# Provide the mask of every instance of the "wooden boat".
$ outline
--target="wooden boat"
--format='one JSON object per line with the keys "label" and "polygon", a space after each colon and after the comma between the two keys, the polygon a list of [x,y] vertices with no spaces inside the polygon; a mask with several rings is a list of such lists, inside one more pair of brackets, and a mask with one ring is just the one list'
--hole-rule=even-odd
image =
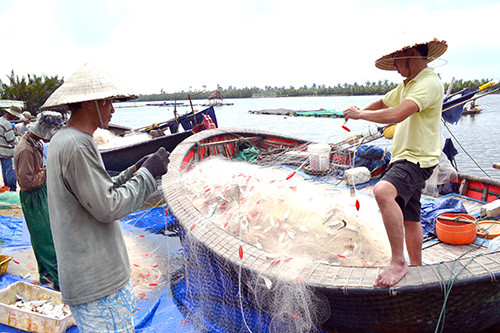
{"label": "wooden boat", "polygon": [[[500,252],[488,253],[486,247],[475,244],[452,246],[434,238],[425,240],[423,247],[423,266],[411,266],[406,276],[394,286],[389,288],[374,287],[373,282],[383,267],[349,267],[313,261],[298,274],[306,285],[327,301],[330,308],[329,317],[319,324],[321,329],[338,331],[399,332],[429,332],[438,328],[448,332],[477,332],[500,323]],[[274,133],[244,129],[216,129],[198,133],[186,139],[175,148],[170,157],[169,171],[163,178],[164,194],[171,213],[176,217],[183,232],[221,265],[237,284],[239,278],[250,280],[264,271],[273,282],[291,278],[282,275],[280,265],[270,265],[269,253],[241,240],[219,227],[193,206],[183,189],[181,175],[192,168],[195,163],[211,156],[222,156],[232,159],[241,147],[249,144],[264,152],[269,152],[276,148],[303,149],[307,141]],[[339,156],[347,163],[350,153],[339,151],[334,153],[331,162],[339,162]],[[242,281],[242,290],[252,289]],[[479,201],[470,199],[473,205]],[[294,279],[286,282],[294,284]]]}
{"label": "wooden boat", "polygon": [[[203,116],[208,115],[217,127],[217,121],[214,109],[212,106],[204,110],[194,113],[189,113],[161,123],[134,130],[123,126],[115,125],[111,125],[107,128],[117,135],[123,135],[132,131],[151,133],[155,131],[163,133],[168,128],[172,134],[153,137],[149,140],[125,146],[105,149],[100,150],[103,161],[107,171],[111,174],[116,174],[124,170],[146,155],[154,152],[161,147],[164,147],[167,151],[172,152],[177,145],[195,132],[202,130],[204,128],[203,121]],[[178,132],[181,125],[184,130],[183,132]]]}
{"label": "wooden boat", "polygon": [[478,107],[471,107],[469,108],[464,108],[462,114],[463,115],[472,115],[477,114],[481,112],[481,109]]}

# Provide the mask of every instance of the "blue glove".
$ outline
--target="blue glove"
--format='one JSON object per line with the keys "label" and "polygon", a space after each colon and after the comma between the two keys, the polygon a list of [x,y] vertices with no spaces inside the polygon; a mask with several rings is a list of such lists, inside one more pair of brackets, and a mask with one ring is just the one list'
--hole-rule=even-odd
{"label": "blue glove", "polygon": [[146,168],[152,175],[155,179],[158,178],[167,172],[168,169],[169,157],[170,154],[166,151],[164,147],[161,147],[150,157],[143,162],[142,166]]}

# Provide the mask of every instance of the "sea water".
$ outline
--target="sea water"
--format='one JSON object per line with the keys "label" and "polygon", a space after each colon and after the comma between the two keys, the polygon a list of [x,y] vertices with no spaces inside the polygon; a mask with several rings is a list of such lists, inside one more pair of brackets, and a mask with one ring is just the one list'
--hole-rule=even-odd
{"label": "sea water", "polygon": [[[230,105],[215,107],[216,114],[219,127],[247,128],[270,131],[305,139],[309,141],[334,143],[344,140],[349,133],[342,129],[344,118],[334,118],[294,117],[251,114],[247,111],[256,110],[284,108],[294,110],[312,110],[325,109],[341,111],[352,105],[363,107],[381,96],[331,96],[327,97],[297,97],[230,99],[224,100],[225,103],[234,103]],[[465,115],[455,124],[442,125],[442,138],[452,138],[453,143],[459,153],[455,158],[459,171],[485,177],[483,170],[492,178],[500,178],[500,170],[491,168],[494,162],[500,162],[500,149],[496,140],[500,135],[500,127],[498,121],[500,114],[500,95],[488,95],[476,101],[482,112],[475,115]],[[135,128],[146,126],[168,120],[174,117],[173,107],[146,106],[151,102],[116,103],[112,123]],[[345,125],[353,132],[360,132],[366,129],[371,123],[361,120],[349,120]],[[371,144],[390,148],[391,140],[379,139]],[[177,113],[181,115],[192,111],[190,107],[177,107]],[[198,104],[208,101],[194,101],[194,110],[201,110],[207,107]]]}

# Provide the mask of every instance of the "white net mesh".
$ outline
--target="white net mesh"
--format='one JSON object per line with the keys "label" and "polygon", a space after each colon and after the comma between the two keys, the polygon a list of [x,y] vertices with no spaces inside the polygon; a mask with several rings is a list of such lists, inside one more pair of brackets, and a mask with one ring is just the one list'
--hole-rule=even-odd
{"label": "white net mesh", "polygon": [[[345,164],[354,157],[339,146],[331,146],[331,152],[325,152],[315,143],[306,143],[294,146],[276,145],[240,138],[234,153],[225,144],[210,144],[196,148],[195,156],[180,173],[181,193],[189,200],[192,210],[203,216],[201,220],[183,221],[184,229],[180,231],[185,263],[174,291],[183,286],[187,318],[198,331],[210,330],[214,325],[222,331],[277,332],[313,332],[330,317],[330,303],[321,292],[307,283],[307,271],[321,263],[333,266],[369,267],[386,265],[390,257],[390,248],[377,204],[372,197],[350,188],[339,187],[345,170],[350,166]],[[234,260],[235,252],[228,256],[212,250],[212,246],[225,248],[224,243],[232,244],[235,240],[239,245],[239,259]],[[200,231],[203,236],[191,237],[192,230],[204,230],[207,222],[224,231],[223,237],[217,239],[207,231]],[[324,171],[313,164],[313,154],[328,154],[329,165]],[[233,315],[216,319],[220,314],[213,306]],[[257,269],[252,268],[252,262],[261,260],[266,262]],[[255,255],[247,245],[262,251],[263,256]],[[357,146],[364,140],[358,137]],[[347,141],[342,144],[353,145]]]}

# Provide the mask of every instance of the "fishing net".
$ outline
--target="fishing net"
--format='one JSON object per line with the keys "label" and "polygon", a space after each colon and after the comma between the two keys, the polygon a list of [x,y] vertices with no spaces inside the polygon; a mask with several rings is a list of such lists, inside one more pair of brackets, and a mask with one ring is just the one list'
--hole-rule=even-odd
{"label": "fishing net", "polygon": [[[365,135],[353,134],[340,144],[328,145],[327,153],[318,143],[310,142],[291,144],[285,141],[235,136],[231,139],[221,138],[200,142],[194,150],[193,158],[183,161],[181,170],[169,170],[174,173],[179,172],[180,186],[178,190],[190,203],[190,209],[202,218],[194,219],[176,216],[182,220],[168,228],[177,232],[181,240],[184,265],[171,285],[181,310],[196,331],[249,332],[315,332],[330,316],[330,304],[325,295],[306,282],[309,277],[303,273],[321,263],[341,267],[367,267],[388,265],[390,257],[390,249],[385,229],[376,203],[369,190],[364,191],[356,189],[355,182],[350,186],[343,181],[345,171],[355,166],[356,150],[370,135],[380,139],[382,133],[378,129]],[[238,252],[226,257],[214,248],[230,248],[235,243],[240,244]],[[323,155],[327,155],[327,167],[320,167]],[[216,237],[207,224],[218,229]],[[232,140],[238,143],[232,146],[223,144]],[[254,262],[259,262],[258,268],[251,267]],[[194,237],[192,232],[203,229]]]}
{"label": "fishing net", "polygon": [[[381,240],[385,240],[385,230],[375,201],[364,194],[353,198],[348,190],[343,190],[325,183],[317,183],[305,180],[301,175],[289,176],[295,172],[280,168],[263,167],[243,162],[235,162],[220,158],[210,158],[198,164],[183,176],[183,185],[194,206],[215,224],[247,243],[274,254],[278,257],[294,258],[306,260],[321,260],[340,263],[344,265],[362,265],[385,264],[388,253]],[[356,202],[365,209],[356,210]]]}
{"label": "fishing net", "polygon": [[152,139],[149,134],[140,132],[132,132],[124,136],[116,135],[111,132],[111,131],[99,128],[93,133],[93,139],[99,149],[107,149],[114,148],[123,147],[142,142]]}

